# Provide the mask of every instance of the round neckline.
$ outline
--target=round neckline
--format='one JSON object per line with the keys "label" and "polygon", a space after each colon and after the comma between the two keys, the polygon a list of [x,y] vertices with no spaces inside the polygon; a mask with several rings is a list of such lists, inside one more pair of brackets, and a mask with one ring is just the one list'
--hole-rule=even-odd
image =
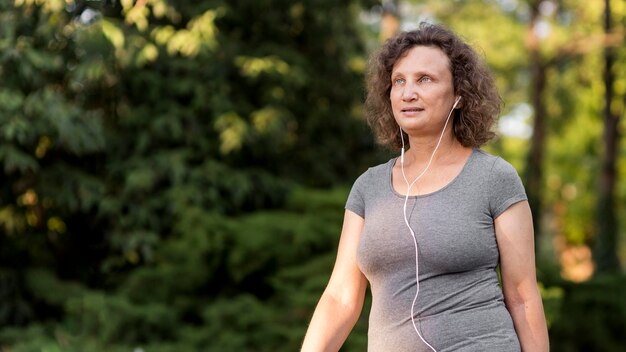
{"label": "round neckline", "polygon": [[[478,148],[473,148],[472,151],[465,161],[463,166],[459,173],[455,176],[452,180],[442,187],[432,192],[423,194],[415,195],[409,195],[409,199],[423,198],[435,195],[445,190],[455,183],[461,176],[467,168],[469,163],[474,157],[478,150]],[[407,196],[398,192],[394,189],[393,184],[393,168],[399,158],[400,157],[398,157],[391,159],[387,168],[387,183],[390,190],[394,195],[403,199]]]}

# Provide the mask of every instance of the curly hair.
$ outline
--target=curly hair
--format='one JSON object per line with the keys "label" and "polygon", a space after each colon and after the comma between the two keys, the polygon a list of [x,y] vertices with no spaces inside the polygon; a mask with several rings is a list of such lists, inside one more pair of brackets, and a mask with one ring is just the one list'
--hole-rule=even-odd
{"label": "curly hair", "polygon": [[387,40],[379,51],[370,58],[366,81],[367,87],[367,97],[365,103],[367,121],[374,133],[379,144],[393,148],[401,148],[401,139],[398,125],[393,115],[390,101],[391,75],[395,63],[407,54],[409,50],[416,46],[426,46],[439,48],[445,53],[449,60],[455,94],[462,97],[460,108],[455,111],[453,121],[453,132],[458,141],[465,147],[479,147],[493,138],[495,134],[491,129],[500,112],[502,101],[497,91],[491,72],[473,49],[454,33],[441,25],[421,23],[418,29],[401,33]]}

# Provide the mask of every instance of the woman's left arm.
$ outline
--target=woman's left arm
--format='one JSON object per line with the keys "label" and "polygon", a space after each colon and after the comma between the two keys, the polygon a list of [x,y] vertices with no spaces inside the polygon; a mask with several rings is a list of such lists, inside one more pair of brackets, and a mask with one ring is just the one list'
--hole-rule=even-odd
{"label": "woman's left arm", "polygon": [[537,284],[536,277],[534,246],[534,237],[531,212],[527,201],[522,201],[513,205],[494,220],[497,241],[500,254],[500,266],[505,304],[511,315],[523,351],[540,352],[549,351],[549,343],[546,322],[541,298]]}

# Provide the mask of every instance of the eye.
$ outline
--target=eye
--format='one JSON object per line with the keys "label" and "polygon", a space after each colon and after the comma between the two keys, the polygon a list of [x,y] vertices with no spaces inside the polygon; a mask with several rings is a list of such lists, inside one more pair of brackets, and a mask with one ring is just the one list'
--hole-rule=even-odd
{"label": "eye", "polygon": [[420,78],[419,82],[424,83],[429,83],[433,81],[431,77],[427,76],[422,76],[424,77]]}
{"label": "eye", "polygon": [[405,80],[404,78],[395,78],[392,82],[394,86],[399,86],[404,85],[406,81]]}

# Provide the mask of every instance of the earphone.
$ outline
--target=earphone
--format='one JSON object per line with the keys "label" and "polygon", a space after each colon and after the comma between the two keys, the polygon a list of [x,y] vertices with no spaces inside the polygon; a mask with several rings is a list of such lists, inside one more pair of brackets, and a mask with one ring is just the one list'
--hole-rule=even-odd
{"label": "earphone", "polygon": [[416,236],[408,221],[406,209],[411,188],[428,170],[434,158],[435,154],[439,147],[453,111],[461,99],[461,96],[458,96],[455,101],[448,115],[442,131],[436,146],[433,151],[427,164],[423,171],[410,183],[406,177],[404,169],[404,152],[405,148],[402,128],[400,126],[400,133],[402,144],[401,154],[400,159],[402,175],[407,186],[403,209],[403,214],[405,223],[409,230],[413,239],[415,250],[415,264],[416,292],[411,307],[411,321],[416,332],[419,337],[432,351],[436,352],[435,348],[428,343],[421,335],[416,325],[414,315],[414,308],[419,292],[419,275],[418,252],[418,248]]}

